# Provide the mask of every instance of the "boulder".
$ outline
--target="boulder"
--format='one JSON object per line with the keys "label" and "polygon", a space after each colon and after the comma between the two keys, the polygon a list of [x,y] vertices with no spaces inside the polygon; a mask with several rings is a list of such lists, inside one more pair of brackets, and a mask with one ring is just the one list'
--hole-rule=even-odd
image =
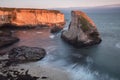
{"label": "boulder", "polygon": [[12,32],[8,31],[6,31],[0,30],[0,37],[3,36],[11,36],[12,34]]}
{"label": "boulder", "polygon": [[6,47],[15,43],[19,41],[19,39],[15,37],[7,36],[1,36],[0,39],[0,48]]}
{"label": "boulder", "polygon": [[52,27],[50,32],[52,33],[56,33],[61,31],[62,29],[62,27],[56,26],[53,27],[53,29]]}
{"label": "boulder", "polygon": [[16,60],[17,62],[17,60],[22,62],[23,61],[27,62],[28,60],[28,62],[31,61],[36,61],[41,59],[46,55],[46,51],[42,48],[33,47],[21,46],[19,47],[13,48],[13,49],[9,51],[9,56],[8,56],[10,60]]}
{"label": "boulder", "polygon": [[12,33],[9,31],[0,31],[0,48],[2,48],[13,44],[19,41],[20,40],[16,37],[12,37]]}
{"label": "boulder", "polygon": [[84,12],[80,11],[72,11],[71,14],[71,21],[69,27],[70,28],[66,31],[63,31],[61,35],[62,39],[76,47],[81,48],[79,47],[84,47],[91,46],[97,44],[98,44],[102,41],[101,39],[98,31],[95,24]]}

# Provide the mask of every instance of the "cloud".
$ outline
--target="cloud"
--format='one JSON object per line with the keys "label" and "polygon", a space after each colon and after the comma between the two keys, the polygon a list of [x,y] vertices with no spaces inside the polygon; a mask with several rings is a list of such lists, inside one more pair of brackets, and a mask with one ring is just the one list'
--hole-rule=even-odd
{"label": "cloud", "polygon": [[38,8],[47,8],[62,7],[85,7],[94,6],[98,6],[112,4],[116,4],[120,3],[120,0],[1,0],[0,2],[0,6],[3,7],[23,7]]}

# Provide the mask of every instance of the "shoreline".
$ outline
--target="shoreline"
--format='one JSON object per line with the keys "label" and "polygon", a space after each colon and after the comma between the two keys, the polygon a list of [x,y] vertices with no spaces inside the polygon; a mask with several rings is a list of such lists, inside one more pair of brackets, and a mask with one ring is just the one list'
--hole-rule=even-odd
{"label": "shoreline", "polygon": [[[16,64],[16,63],[10,66],[6,67],[2,67],[1,65],[4,64],[3,60],[1,64],[0,62],[0,71],[0,75],[7,75],[1,72],[3,72],[8,71],[8,73],[12,73],[10,72],[9,71],[14,71],[12,72],[16,71],[20,73],[26,73],[26,72],[30,75],[34,77],[38,77],[40,78],[34,80],[70,80],[70,74],[69,73],[64,71],[64,70],[52,67],[49,66],[48,68],[48,65],[37,65],[36,62],[32,62],[24,63]],[[0,56],[0,59],[4,59],[8,56],[6,55],[2,56]]]}
{"label": "shoreline", "polygon": [[[70,74],[67,72],[66,72],[63,70],[57,68],[51,67],[49,65],[49,68],[47,64],[46,66],[44,65],[45,66],[42,65],[38,66],[40,65],[36,65],[33,61],[32,63],[22,64],[21,64],[18,66],[15,67],[19,69],[18,70],[22,68],[24,68],[26,70],[30,69],[29,70],[29,74],[34,75],[32,76],[43,77],[43,76],[47,78],[44,80],[70,80]],[[40,80],[42,79],[37,79]]]}

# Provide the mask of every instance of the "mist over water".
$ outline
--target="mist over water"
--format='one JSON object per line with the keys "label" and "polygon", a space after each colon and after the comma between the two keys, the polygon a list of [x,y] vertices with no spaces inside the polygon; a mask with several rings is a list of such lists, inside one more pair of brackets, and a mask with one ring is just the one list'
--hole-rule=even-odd
{"label": "mist over water", "polygon": [[116,43],[116,47],[119,48],[120,48],[120,42],[118,43]]}
{"label": "mist over water", "polygon": [[[46,57],[40,61],[36,62],[36,65],[43,65],[53,67],[62,70],[71,74],[71,80],[120,80],[120,62],[119,64],[120,58],[120,17],[120,13],[113,13],[114,11],[113,9],[112,14],[108,9],[108,12],[107,13],[103,11],[100,12],[102,13],[97,13],[93,11],[89,12],[90,11],[85,11],[93,20],[96,24],[99,32],[100,32],[102,39],[103,40],[101,44],[87,48],[76,49],[71,46],[63,41],[60,37],[60,33],[56,34],[51,34],[49,29],[45,28],[45,29],[30,30],[18,31],[13,31],[17,37],[18,36],[21,40],[15,45],[19,46],[23,45],[35,47],[41,47],[46,49],[47,53]],[[67,23],[65,27],[66,30],[68,25],[69,25],[70,19],[70,11],[63,11],[64,15],[65,13]]]}

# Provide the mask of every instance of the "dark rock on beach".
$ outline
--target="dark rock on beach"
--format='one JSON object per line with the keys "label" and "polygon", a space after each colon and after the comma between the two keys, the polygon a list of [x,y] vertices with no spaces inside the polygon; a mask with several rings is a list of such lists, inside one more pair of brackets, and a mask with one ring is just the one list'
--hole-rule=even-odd
{"label": "dark rock on beach", "polygon": [[33,47],[21,46],[19,47],[13,48],[13,49],[9,51],[9,56],[8,56],[10,60],[14,60],[17,61],[17,60],[21,62],[25,61],[26,62],[32,61],[36,61],[41,59],[44,58],[45,54],[46,56],[46,51],[42,48]]}
{"label": "dark rock on beach", "polygon": [[13,44],[18,41],[19,41],[19,39],[15,37],[0,37],[0,48],[8,46]]}
{"label": "dark rock on beach", "polygon": [[97,44],[98,44],[102,41],[100,37],[99,33],[95,24],[84,12],[78,11],[72,11],[71,14],[71,22],[69,26],[69,29],[67,31],[63,31],[61,36],[63,40],[64,40],[69,43],[78,48],[90,46]]}
{"label": "dark rock on beach", "polygon": [[63,29],[60,27],[56,26],[50,29],[52,30],[49,32],[53,33],[56,33],[61,31]]}
{"label": "dark rock on beach", "polygon": [[0,75],[0,80],[8,80],[8,78],[6,76]]}
{"label": "dark rock on beach", "polygon": [[13,44],[19,41],[20,40],[16,37],[13,37],[11,32],[7,31],[0,31],[0,48],[2,48]]}
{"label": "dark rock on beach", "polygon": [[1,70],[0,74],[1,72],[0,76],[0,80],[38,80],[39,77],[33,76],[28,73],[28,70],[24,71],[21,72],[16,70],[11,70],[7,69],[5,70]]}
{"label": "dark rock on beach", "polygon": [[12,34],[13,33],[9,31],[5,31],[1,30],[0,33],[0,37],[3,36],[11,36]]}

